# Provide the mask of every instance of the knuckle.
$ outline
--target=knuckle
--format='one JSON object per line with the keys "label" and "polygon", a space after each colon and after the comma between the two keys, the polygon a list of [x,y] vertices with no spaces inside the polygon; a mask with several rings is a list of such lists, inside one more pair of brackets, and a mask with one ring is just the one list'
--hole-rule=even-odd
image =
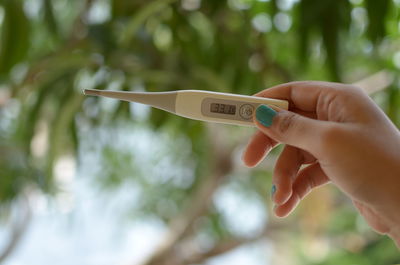
{"label": "knuckle", "polygon": [[353,85],[346,85],[345,87],[338,91],[338,94],[341,99],[345,101],[348,100],[353,100],[365,95],[365,93],[363,89],[357,86]]}
{"label": "knuckle", "polygon": [[293,113],[288,112],[284,114],[286,115],[282,115],[280,120],[278,128],[278,132],[282,135],[286,135],[290,132],[292,128],[296,126],[297,122],[298,116]]}
{"label": "knuckle", "polygon": [[355,94],[364,94],[365,92],[360,86],[354,85],[348,85],[348,91]]}
{"label": "knuckle", "polygon": [[280,183],[289,178],[289,179],[292,178],[292,170],[286,167],[279,167],[281,168],[276,168],[273,176],[277,183],[278,181],[279,185]]}
{"label": "knuckle", "polygon": [[307,193],[313,189],[314,188],[318,186],[316,181],[315,178],[311,177],[310,176],[307,180],[307,186],[306,193]]}

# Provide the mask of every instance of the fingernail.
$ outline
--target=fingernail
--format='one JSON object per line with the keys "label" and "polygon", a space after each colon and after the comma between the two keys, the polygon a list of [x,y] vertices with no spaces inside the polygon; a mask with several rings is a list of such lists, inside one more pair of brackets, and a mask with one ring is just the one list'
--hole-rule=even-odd
{"label": "fingernail", "polygon": [[276,186],[274,185],[272,185],[271,190],[271,197],[272,199],[276,191]]}
{"label": "fingernail", "polygon": [[272,124],[273,119],[277,112],[271,108],[265,105],[260,105],[256,110],[256,119],[263,125],[267,127],[270,127]]}

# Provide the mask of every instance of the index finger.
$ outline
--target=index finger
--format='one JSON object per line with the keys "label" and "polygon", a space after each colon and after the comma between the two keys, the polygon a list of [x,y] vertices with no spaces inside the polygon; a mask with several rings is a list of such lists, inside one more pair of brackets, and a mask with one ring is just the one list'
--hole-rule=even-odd
{"label": "index finger", "polygon": [[246,166],[250,167],[254,167],[261,161],[265,158],[272,148],[274,148],[278,143],[260,131],[257,131],[250,140],[243,154],[242,159]]}
{"label": "index finger", "polygon": [[319,100],[328,93],[336,91],[340,88],[337,83],[324,82],[314,81],[297,81],[278,85],[259,92],[255,96],[272,98],[288,100],[289,104],[289,109],[298,109],[303,111],[312,112],[316,110]]}

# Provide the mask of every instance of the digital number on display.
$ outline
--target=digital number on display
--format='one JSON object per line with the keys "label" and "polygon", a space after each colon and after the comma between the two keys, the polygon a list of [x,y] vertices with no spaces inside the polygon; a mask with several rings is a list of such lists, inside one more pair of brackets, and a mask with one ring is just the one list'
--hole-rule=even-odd
{"label": "digital number on display", "polygon": [[224,114],[235,115],[236,111],[236,106],[234,105],[225,104],[217,103],[211,103],[210,107],[210,111],[213,113],[219,113]]}

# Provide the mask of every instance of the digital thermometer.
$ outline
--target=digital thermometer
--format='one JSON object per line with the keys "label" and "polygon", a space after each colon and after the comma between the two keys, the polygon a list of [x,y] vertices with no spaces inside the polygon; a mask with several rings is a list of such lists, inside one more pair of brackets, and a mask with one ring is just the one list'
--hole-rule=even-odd
{"label": "digital thermometer", "polygon": [[184,90],[165,92],[136,92],[116,91],[102,90],[86,89],[83,91],[85,95],[100,96],[122,100],[131,102],[135,102],[149,105],[153,107],[167,111],[184,117],[202,121],[249,126],[254,126],[253,121],[253,114],[258,106],[262,104],[275,106],[284,109],[288,109],[288,102],[284,100],[224,93],[198,90]]}

